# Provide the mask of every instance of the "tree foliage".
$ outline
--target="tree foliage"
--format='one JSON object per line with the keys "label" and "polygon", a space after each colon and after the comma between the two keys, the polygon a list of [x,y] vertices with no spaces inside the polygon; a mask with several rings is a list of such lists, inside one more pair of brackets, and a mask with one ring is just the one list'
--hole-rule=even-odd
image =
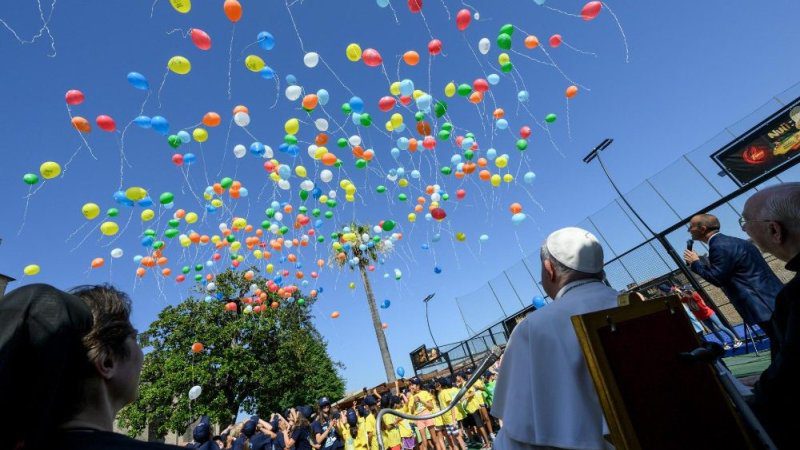
{"label": "tree foliage", "polygon": [[[183,432],[190,423],[201,415],[208,415],[215,423],[228,424],[242,411],[266,416],[292,406],[311,403],[323,396],[338,398],[344,394],[344,383],[339,373],[342,365],[330,359],[325,342],[313,325],[310,310],[314,299],[303,298],[298,290],[290,299],[283,299],[267,289],[267,280],[259,276],[247,281],[241,272],[228,270],[215,278],[217,295],[223,301],[211,301],[190,297],[178,305],[166,307],[139,339],[146,352],[139,388],[139,398],[121,411],[119,423],[133,435],[140,433],[148,424],[159,436],[170,432]],[[194,401],[189,401],[188,392],[193,385],[200,385],[203,393]],[[204,349],[196,354],[191,351],[194,342],[203,343]],[[235,312],[225,310],[224,304],[232,301],[238,306]],[[267,298],[254,297],[252,286],[262,290]],[[245,312],[255,304],[261,312]]]}

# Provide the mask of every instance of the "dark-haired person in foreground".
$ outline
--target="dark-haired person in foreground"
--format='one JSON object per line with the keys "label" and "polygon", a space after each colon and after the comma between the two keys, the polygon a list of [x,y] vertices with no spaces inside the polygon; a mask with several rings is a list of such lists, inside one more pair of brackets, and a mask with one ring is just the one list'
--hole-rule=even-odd
{"label": "dark-haired person in foreground", "polygon": [[130,322],[131,300],[126,294],[109,285],[83,286],[66,293],[48,285],[35,284],[22,287],[8,294],[0,302],[0,395],[3,401],[0,417],[4,430],[0,435],[0,448],[35,449],[176,449],[180,447],[138,441],[113,432],[113,422],[119,410],[136,398],[143,355],[136,341],[136,331]]}

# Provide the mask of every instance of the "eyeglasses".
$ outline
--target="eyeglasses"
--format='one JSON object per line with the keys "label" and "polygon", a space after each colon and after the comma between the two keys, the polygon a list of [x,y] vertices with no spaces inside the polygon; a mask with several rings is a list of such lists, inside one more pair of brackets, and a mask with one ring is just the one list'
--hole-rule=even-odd
{"label": "eyeglasses", "polygon": [[742,230],[745,230],[745,228],[748,223],[757,222],[773,222],[773,220],[746,220],[743,216],[739,218],[738,222]]}

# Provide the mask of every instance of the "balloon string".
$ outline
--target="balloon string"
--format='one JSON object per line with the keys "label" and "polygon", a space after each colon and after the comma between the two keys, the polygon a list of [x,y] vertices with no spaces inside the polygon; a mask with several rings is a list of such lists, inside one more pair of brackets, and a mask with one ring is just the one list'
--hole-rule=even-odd
{"label": "balloon string", "polygon": [[33,44],[46,33],[49,36],[51,52],[47,55],[48,57],[55,58],[57,54],[55,46],[55,40],[49,28],[49,24],[55,9],[57,0],[53,0],[50,6],[50,10],[46,19],[45,17],[41,2],[41,0],[36,0],[39,15],[42,25],[39,30],[35,33],[31,39],[22,39],[19,35],[4,19],[0,18],[0,24],[10,32],[19,43],[20,45]]}
{"label": "balloon string", "polygon": [[423,20],[423,22],[428,32],[431,39],[432,41],[434,38],[431,29],[428,24],[427,20],[423,12],[421,10],[419,13]]}
{"label": "balloon string", "polygon": [[571,128],[570,114],[569,103],[570,103],[568,98],[565,99],[566,103],[567,128],[568,136],[569,140],[572,141]]}
{"label": "balloon string", "polygon": [[525,54],[513,49],[510,49],[511,52],[515,54],[519,55],[530,60],[543,65],[554,67],[554,64],[534,58],[526,54]]}
{"label": "balloon string", "polygon": [[603,2],[602,5],[606,7],[617,25],[618,28],[623,39],[625,50],[625,56],[626,54],[625,62],[629,64],[629,49],[626,35],[622,26],[617,16],[609,6],[607,3]]}
{"label": "balloon string", "polygon": [[580,15],[569,13],[559,9],[551,7],[551,6],[542,4],[544,5],[540,5],[545,8],[550,10],[567,16],[579,18],[583,17]]}
{"label": "balloon string", "polygon": [[161,98],[161,93],[167,79],[167,77],[169,73],[169,69],[168,68],[165,72],[158,90],[157,95],[158,105],[159,111],[162,107]]}
{"label": "balloon string", "polygon": [[168,35],[174,34],[176,32],[180,33],[183,38],[188,38],[191,33],[191,28],[187,31],[182,30],[184,29],[176,28],[175,28],[165,33]]}
{"label": "balloon string", "polygon": [[75,235],[87,225],[91,222],[86,221],[80,226],[71,233],[64,242],[66,243],[70,241]]}
{"label": "balloon string", "polygon": [[452,17],[450,11],[445,2],[445,0],[440,0],[447,14],[447,16],[448,22],[452,20]]}
{"label": "balloon string", "polygon": [[154,11],[155,7],[159,0],[154,0],[155,1],[152,3],[150,16],[151,20],[154,14]]}
{"label": "balloon string", "polygon": [[100,228],[101,222],[98,222],[94,227],[93,229],[89,231],[77,245],[70,250],[70,252],[73,252],[81,246],[91,234],[91,233]]}
{"label": "balloon string", "polygon": [[208,173],[204,149],[202,143],[200,143],[200,150],[201,158],[203,166],[203,171],[206,183],[206,186],[211,186],[211,184],[208,177]]}
{"label": "balloon string", "polygon": [[325,66],[342,86],[352,95],[355,96],[355,93],[346,85],[343,82],[338,75],[328,64],[324,58],[320,55],[319,59],[322,61]]}
{"label": "balloon string", "polygon": [[68,160],[63,166],[62,174],[66,174],[67,171],[70,164],[77,155],[83,146],[81,143],[73,153]]}
{"label": "balloon string", "polygon": [[391,3],[392,2],[388,2],[388,5],[393,14],[395,21],[396,24],[399,24],[399,20],[395,9],[393,7]]}
{"label": "balloon string", "polygon": [[228,73],[228,88],[227,92],[228,96],[228,99],[231,99],[232,85],[232,52],[235,34],[236,26],[235,22],[232,27],[231,38],[229,46],[229,50]]}
{"label": "balloon string", "polygon": [[217,174],[216,173],[216,178],[219,179],[224,168],[225,160],[228,152],[228,148],[230,139],[231,130],[234,123],[233,119],[229,120],[229,124],[226,136],[225,143],[223,148],[225,149],[222,153],[223,155],[219,170]]}
{"label": "balloon string", "polygon": [[[74,127],[74,124],[73,126],[81,139],[86,146],[89,151],[92,158],[96,160],[98,159],[93,152],[92,148],[91,147],[81,131]],[[69,104],[66,105],[66,106],[69,118],[70,116],[70,120],[71,122],[74,118],[71,111]]]}
{"label": "balloon string", "polygon": [[552,145],[563,158],[566,158],[565,154],[562,152],[554,140],[551,133],[550,129],[539,122],[531,112],[526,105],[523,105],[523,109],[525,109],[536,124],[539,127],[546,132]]}
{"label": "balloon string", "polygon": [[306,52],[302,38],[300,34],[296,23],[287,0],[285,3],[286,7],[288,13],[294,29],[300,45],[300,47],[303,53],[307,53]]}
{"label": "balloon string", "polygon": [[571,45],[567,42],[566,41],[562,41],[563,45],[564,45],[568,48],[578,53],[592,56],[596,58],[599,56],[596,53],[583,50],[577,48]]}
{"label": "balloon string", "polygon": [[130,214],[128,220],[122,229],[107,243],[103,245],[103,247],[107,247],[111,245],[119,239],[125,232],[130,224],[132,219],[134,215],[132,209]]}

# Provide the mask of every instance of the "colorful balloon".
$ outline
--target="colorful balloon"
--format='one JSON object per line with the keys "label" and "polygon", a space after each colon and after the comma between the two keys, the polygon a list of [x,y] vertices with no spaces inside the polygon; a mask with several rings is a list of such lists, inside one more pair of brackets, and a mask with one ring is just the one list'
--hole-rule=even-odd
{"label": "colorful balloon", "polygon": [[382,65],[382,58],[380,54],[376,49],[368,48],[363,51],[361,56],[367,66],[372,67],[376,67]]}
{"label": "colorful balloon", "polygon": [[601,10],[602,6],[602,2],[598,1],[591,1],[584,5],[582,9],[580,14],[584,21],[588,21],[592,20],[597,17]]}
{"label": "colorful balloon", "polygon": [[192,41],[197,48],[203,50],[209,50],[212,44],[211,37],[204,31],[200,29],[196,28],[192,28],[190,32],[190,36]]}
{"label": "colorful balloon", "polygon": [[573,98],[578,92],[578,87],[574,85],[572,85],[567,88],[565,92],[565,96],[569,99]]}
{"label": "colorful balloon", "polygon": [[127,76],[128,81],[134,88],[142,90],[147,90],[149,87],[149,83],[145,77],[141,73],[135,72],[130,72]]}
{"label": "colorful balloon", "polygon": [[260,72],[266,65],[262,58],[256,55],[250,54],[245,59],[245,67],[252,72]]}
{"label": "colorful balloon", "polygon": [[318,53],[314,52],[309,52],[305,54],[303,59],[305,66],[309,68],[313,68],[317,66],[320,58]]}
{"label": "colorful balloon", "polygon": [[100,129],[108,132],[112,132],[116,130],[116,125],[114,119],[107,115],[101,115],[96,117],[96,123]]}
{"label": "colorful balloon", "polygon": [[231,22],[236,23],[241,19],[242,15],[242,7],[240,3],[236,0],[225,0],[223,7],[224,12],[226,16]]}
{"label": "colorful balloon", "polygon": [[37,275],[40,271],[40,266],[35,264],[26,265],[23,269],[24,274],[28,276],[32,276]]}
{"label": "colorful balloon", "polygon": [[346,48],[346,55],[348,59],[352,62],[356,62],[361,59],[362,55],[362,50],[359,45],[355,43],[350,43]]}
{"label": "colorful balloon", "polygon": [[456,16],[456,23],[458,31],[464,31],[469,25],[471,21],[472,17],[471,12],[467,9],[461,9]]}
{"label": "colorful balloon", "polygon": [[423,5],[423,0],[408,0],[407,2],[410,12],[415,13],[420,13]]}
{"label": "colorful balloon", "polygon": [[80,104],[84,101],[85,98],[83,93],[79,90],[73,90],[68,90],[65,95],[65,99],[67,104],[72,106]]}
{"label": "colorful balloon", "polygon": [[549,38],[549,42],[550,46],[554,48],[558,47],[562,44],[563,40],[561,35],[559,34],[554,34]]}
{"label": "colorful balloon", "polygon": [[40,168],[40,173],[44,179],[51,179],[57,177],[61,172],[61,167],[58,163],[51,161],[41,163]]}
{"label": "colorful balloon", "polygon": [[119,231],[119,227],[117,223],[111,221],[107,221],[102,223],[100,227],[101,233],[106,236],[113,236]]}
{"label": "colorful balloon", "polygon": [[[169,59],[167,66],[171,71],[177,74],[184,75],[189,73],[191,69],[191,64],[189,60],[182,56],[175,56]],[[229,1],[236,1],[234,0],[226,0]]]}
{"label": "colorful balloon", "polygon": [[191,0],[170,0],[170,3],[175,10],[183,14],[188,13],[191,9]]}

